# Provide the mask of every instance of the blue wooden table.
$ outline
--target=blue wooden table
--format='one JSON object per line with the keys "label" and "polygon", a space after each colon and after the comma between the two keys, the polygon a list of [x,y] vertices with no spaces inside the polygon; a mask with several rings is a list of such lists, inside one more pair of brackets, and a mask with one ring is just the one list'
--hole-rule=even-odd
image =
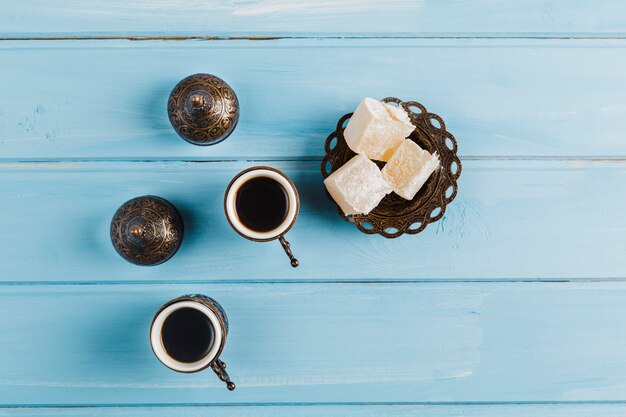
{"label": "blue wooden table", "polygon": [[[0,416],[378,416],[622,416],[626,414],[626,139],[626,6],[623,1],[513,0],[492,1],[370,0],[168,0],[4,0],[0,10]],[[362,234],[341,219],[324,193],[319,167],[324,141],[340,116],[353,110],[364,96],[412,98],[441,116],[458,139],[463,168],[459,193],[442,220],[419,235],[390,240]],[[147,331],[153,314],[165,301],[191,291],[216,297],[228,313],[232,328],[223,357],[239,389],[230,393],[211,373],[177,374],[160,365],[150,350]],[[278,167],[293,179],[301,194],[301,214],[289,238],[302,266],[292,270],[279,245],[244,241],[229,227],[222,211],[223,193],[233,174],[260,163]],[[176,204],[185,219],[186,237],[178,255],[159,267],[146,268],[129,265],[115,253],[108,236],[109,221],[119,205],[131,197],[156,194]],[[194,147],[178,138],[167,120],[166,100],[178,80],[201,71],[224,78],[240,96],[241,119],[233,135],[215,147]]]}

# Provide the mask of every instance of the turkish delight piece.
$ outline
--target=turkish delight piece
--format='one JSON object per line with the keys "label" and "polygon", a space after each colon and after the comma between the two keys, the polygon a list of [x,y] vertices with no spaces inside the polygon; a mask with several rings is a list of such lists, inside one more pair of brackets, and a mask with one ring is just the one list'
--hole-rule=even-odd
{"label": "turkish delight piece", "polygon": [[433,172],[440,166],[440,161],[436,153],[432,155],[408,138],[400,145],[382,170],[382,176],[391,186],[394,192],[405,199],[412,200],[416,194],[422,187]]}
{"label": "turkish delight piece", "polygon": [[341,208],[345,215],[363,214],[367,214],[377,206],[384,197],[392,191],[391,187],[383,178],[380,170],[376,164],[363,155],[356,155],[350,160],[325,179],[324,183],[329,193]]}
{"label": "turkish delight piece", "polygon": [[363,99],[350,119],[343,133],[345,139],[349,147],[356,153],[364,155],[371,159],[383,161],[388,161],[396,149],[415,128],[411,123],[406,111],[400,107],[396,107],[368,97]]}

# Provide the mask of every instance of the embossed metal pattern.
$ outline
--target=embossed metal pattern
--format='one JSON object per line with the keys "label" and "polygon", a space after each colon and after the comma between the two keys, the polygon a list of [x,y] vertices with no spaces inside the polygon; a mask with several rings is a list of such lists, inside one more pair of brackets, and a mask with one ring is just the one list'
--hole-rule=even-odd
{"label": "embossed metal pattern", "polygon": [[235,128],[239,118],[239,103],[236,95],[232,88],[223,80],[215,76],[207,74],[195,74],[184,79],[175,86],[168,99],[168,113],[171,124],[177,133],[185,140],[196,145],[212,145],[220,142],[228,137]]}
{"label": "embossed metal pattern", "polygon": [[166,261],[174,255],[182,243],[184,232],[183,220],[179,213],[173,205],[160,197],[150,196],[143,196],[129,200],[118,209],[113,217],[110,228],[110,236],[114,247],[120,256],[133,264],[148,266],[157,265]]}
{"label": "embossed metal pattern", "polygon": [[[431,153],[437,152],[442,166],[434,172],[412,200],[408,201],[393,192],[385,197],[376,208],[367,215],[358,215],[346,216],[337,204],[337,210],[341,217],[355,224],[360,231],[369,234],[379,234],[387,238],[395,238],[405,234],[417,234],[424,230],[428,224],[437,221],[443,217],[446,207],[456,197],[458,188],[457,182],[461,173],[461,163],[457,155],[457,142],[453,135],[446,130],[445,123],[438,115],[428,112],[422,104],[414,101],[405,102],[396,98],[391,97],[381,100],[385,102],[393,102],[405,109],[415,127],[409,138],[421,147]],[[320,166],[324,179],[356,155],[348,146],[343,135],[344,126],[353,114],[345,114],[339,121],[336,130],[325,141],[325,155]],[[380,169],[384,166],[384,162],[377,162]],[[327,191],[327,197],[334,201]]]}

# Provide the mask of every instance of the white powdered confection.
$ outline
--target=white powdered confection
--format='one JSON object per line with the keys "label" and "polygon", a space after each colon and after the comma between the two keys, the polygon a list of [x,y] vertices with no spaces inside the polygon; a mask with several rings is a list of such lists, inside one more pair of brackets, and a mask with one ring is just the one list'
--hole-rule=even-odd
{"label": "white powdered confection", "polygon": [[422,187],[433,172],[439,167],[440,163],[439,159],[436,153],[432,155],[408,138],[398,148],[382,170],[382,176],[392,187],[394,192],[405,199],[412,200],[416,194]]}
{"label": "white powdered confection", "polygon": [[396,149],[415,128],[411,123],[409,117],[404,109],[386,104],[368,97],[363,99],[355,111],[343,133],[345,139],[349,147],[355,152],[366,156],[371,159],[383,161],[388,161]]}
{"label": "white powdered confection", "polygon": [[416,128],[412,124],[408,115],[406,111],[402,107],[398,106],[394,106],[385,102],[384,105],[392,118],[397,121],[401,122],[404,125],[409,129],[410,124],[410,129],[406,135],[405,138]]}
{"label": "white powdered confection", "polygon": [[392,191],[391,187],[383,178],[380,170],[376,164],[363,155],[357,155],[324,180],[325,186],[330,194],[346,215],[361,214],[367,214],[377,206],[384,197]]}

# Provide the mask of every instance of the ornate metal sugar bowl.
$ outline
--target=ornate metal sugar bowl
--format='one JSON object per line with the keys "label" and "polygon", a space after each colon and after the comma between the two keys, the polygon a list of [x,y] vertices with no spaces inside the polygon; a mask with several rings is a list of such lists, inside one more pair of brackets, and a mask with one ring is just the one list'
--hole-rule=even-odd
{"label": "ornate metal sugar bowl", "polygon": [[168,104],[168,113],[171,124],[179,135],[185,140],[196,145],[213,145],[222,141],[228,137],[235,128],[239,117],[239,103],[236,95],[232,88],[223,80],[210,74],[195,74],[184,79],[175,86],[169,97]]}
{"label": "ornate metal sugar bowl", "polygon": [[130,200],[123,204],[116,212],[111,222],[110,235],[112,243],[118,254],[128,261],[136,265],[151,266],[160,264],[171,258],[177,251],[182,243],[184,232],[183,220],[176,208],[170,203],[162,198],[154,196],[142,196]]}

